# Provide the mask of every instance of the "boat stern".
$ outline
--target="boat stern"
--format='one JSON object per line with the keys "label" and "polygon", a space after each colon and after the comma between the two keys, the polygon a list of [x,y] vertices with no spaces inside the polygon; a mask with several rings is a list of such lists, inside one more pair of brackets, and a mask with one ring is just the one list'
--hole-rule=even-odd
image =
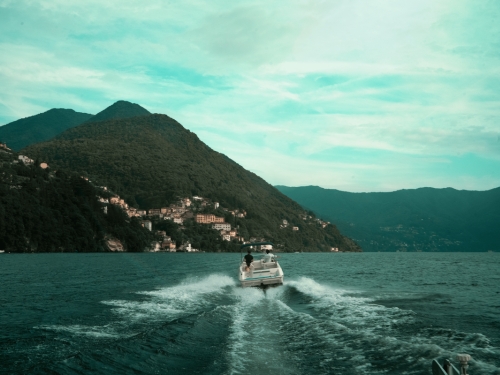
{"label": "boat stern", "polygon": [[262,263],[252,266],[249,272],[244,271],[244,266],[240,267],[239,278],[242,287],[266,286],[273,285],[279,285],[283,284],[284,276],[283,272],[281,268],[277,262],[276,263],[267,265]]}

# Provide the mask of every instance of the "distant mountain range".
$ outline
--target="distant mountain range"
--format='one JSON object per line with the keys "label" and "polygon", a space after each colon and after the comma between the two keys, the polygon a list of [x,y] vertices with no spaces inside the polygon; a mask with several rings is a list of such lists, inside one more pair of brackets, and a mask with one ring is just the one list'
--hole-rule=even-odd
{"label": "distant mountain range", "polygon": [[[199,140],[197,136],[166,115],[153,114],[136,104],[120,101],[107,108],[79,125],[66,130],[52,139],[30,145],[21,152],[37,160],[48,162],[51,168],[70,170],[89,177],[93,181],[101,185],[105,185],[125,199],[130,205],[146,209],[165,206],[181,197],[198,195],[220,202],[220,206],[247,211],[246,218],[233,219],[233,225],[239,227],[239,233],[247,239],[251,237],[262,237],[283,245],[288,250],[329,251],[333,246],[345,251],[362,251],[357,244],[344,236],[332,224],[324,228],[314,219],[304,219],[304,210],[295,202],[281,193],[258,176],[248,171],[224,155],[213,150]],[[283,219],[290,224],[282,229]]]}
{"label": "distant mountain range", "polygon": [[0,141],[8,144],[11,149],[17,151],[29,145],[50,139],[68,129],[78,125],[92,118],[91,114],[77,112],[71,109],[51,109],[43,113],[15,121],[0,127]]}
{"label": "distant mountain range", "polygon": [[[182,196],[200,195],[220,202],[223,206],[247,211],[247,218],[235,219],[233,224],[240,227],[240,233],[245,236],[263,237],[283,244],[290,250],[327,250],[334,246],[346,251],[360,251],[358,244],[366,251],[476,251],[499,250],[500,236],[500,188],[482,192],[424,188],[386,193],[351,193],[311,186],[299,187],[271,186],[224,155],[209,148],[194,134],[166,115],[152,114],[139,105],[125,101],[119,101],[95,115],[76,112],[70,109],[52,109],[41,114],[22,119],[0,127],[0,140],[16,151],[22,149],[22,153],[49,163],[52,168],[76,172],[112,189],[133,206],[147,209],[167,205]],[[314,218],[304,220],[304,209],[334,223],[323,229]],[[282,220],[288,220],[289,227],[281,228]],[[356,241],[351,240],[340,233],[337,227]],[[291,231],[294,226],[300,230]]]}
{"label": "distant mountain range", "polygon": [[315,186],[296,187],[276,186],[278,190],[316,214],[336,224],[341,231],[355,240],[366,251],[500,251],[500,188],[484,191],[461,191],[449,188],[443,189],[424,188],[383,193],[352,193],[331,189],[325,189]]}

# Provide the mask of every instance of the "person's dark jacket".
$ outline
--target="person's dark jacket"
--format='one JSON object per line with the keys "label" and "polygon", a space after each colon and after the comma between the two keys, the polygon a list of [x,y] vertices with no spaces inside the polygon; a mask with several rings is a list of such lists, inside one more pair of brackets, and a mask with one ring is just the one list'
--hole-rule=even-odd
{"label": "person's dark jacket", "polygon": [[246,254],[244,258],[248,266],[250,265],[253,260],[253,256],[250,254]]}

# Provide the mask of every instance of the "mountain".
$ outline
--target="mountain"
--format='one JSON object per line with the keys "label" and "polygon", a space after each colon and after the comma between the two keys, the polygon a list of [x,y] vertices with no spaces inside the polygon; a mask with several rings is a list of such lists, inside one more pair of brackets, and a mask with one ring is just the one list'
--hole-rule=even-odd
{"label": "mountain", "polygon": [[0,127],[0,142],[4,142],[12,149],[16,151],[33,144],[48,140],[68,129],[72,128],[86,122],[95,122],[113,119],[120,119],[148,115],[152,114],[139,105],[125,101],[118,101],[95,115],[77,112],[71,109],[52,109],[40,114],[15,121]]}
{"label": "mountain", "polygon": [[91,114],[77,112],[71,109],[51,109],[43,113],[15,121],[0,127],[0,142],[4,142],[12,149],[17,151],[32,144],[45,141],[50,139],[68,129],[76,126],[91,118]]}
{"label": "mountain", "polygon": [[151,113],[144,108],[137,104],[126,101],[120,100],[105,109],[94,116],[87,120],[87,122],[95,122],[115,119],[119,119],[130,118],[140,116],[150,115]]}
{"label": "mountain", "polygon": [[[304,220],[304,210],[295,202],[281,193],[258,176],[246,170],[226,156],[211,149],[194,134],[166,115],[155,114],[137,117],[86,123],[66,131],[52,140],[27,147],[22,153],[47,162],[54,168],[72,169],[101,185],[105,185],[125,199],[129,205],[145,209],[162,207],[174,202],[180,197],[202,196],[218,202],[224,208],[246,210],[246,218],[231,218],[230,213],[224,216],[239,228],[239,233],[247,239],[251,237],[263,237],[283,245],[288,250],[329,251],[332,246],[347,251],[361,251],[357,244],[340,234],[335,226],[329,225],[324,228],[316,221],[309,219]],[[285,228],[281,228],[284,219],[290,224]],[[291,230],[294,225],[300,230]]]}
{"label": "mountain", "polygon": [[356,240],[366,251],[479,251],[500,250],[500,197],[500,188],[484,191],[467,191],[448,188],[444,189],[424,188],[398,191],[386,193],[352,193],[331,189],[325,189],[315,186],[296,187],[276,186],[277,189],[306,208],[335,223],[342,232]]}

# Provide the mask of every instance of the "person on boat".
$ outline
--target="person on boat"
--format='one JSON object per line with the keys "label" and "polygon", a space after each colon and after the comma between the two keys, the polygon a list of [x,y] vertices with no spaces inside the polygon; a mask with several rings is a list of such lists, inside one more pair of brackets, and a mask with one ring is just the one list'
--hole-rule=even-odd
{"label": "person on boat", "polygon": [[266,253],[263,258],[263,262],[265,263],[274,262],[274,258],[275,258],[274,254],[271,253],[270,250],[266,250]]}
{"label": "person on boat", "polygon": [[251,250],[248,250],[248,253],[244,258],[247,266],[245,272],[249,272],[250,270],[251,263],[253,262],[253,256],[251,254]]}

